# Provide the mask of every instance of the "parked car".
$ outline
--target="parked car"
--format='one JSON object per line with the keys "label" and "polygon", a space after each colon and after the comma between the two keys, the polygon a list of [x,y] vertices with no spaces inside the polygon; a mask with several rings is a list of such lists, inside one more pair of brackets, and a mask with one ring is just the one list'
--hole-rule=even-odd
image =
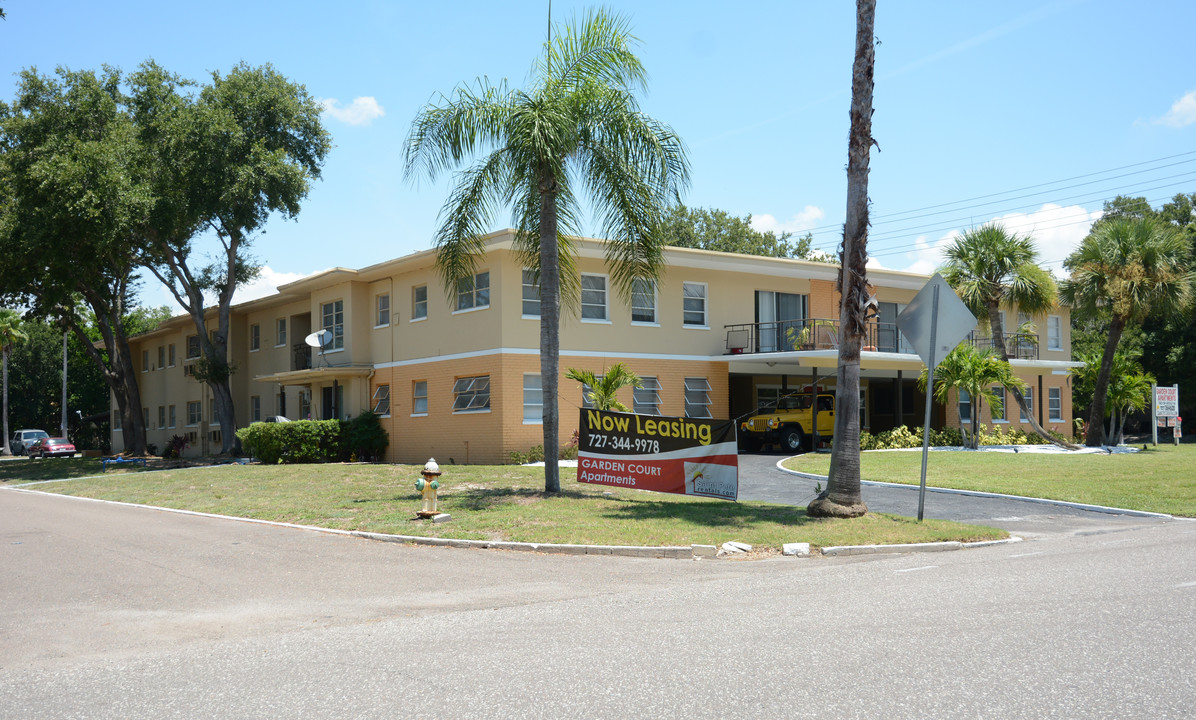
{"label": "parked car", "polygon": [[273,423],[291,422],[291,420],[284,416],[267,416],[262,422]]}
{"label": "parked car", "polygon": [[40,439],[49,437],[47,431],[36,429],[22,429],[15,432],[12,437],[10,443],[10,449],[14,455],[19,455],[28,454],[28,449],[34,442]]}
{"label": "parked car", "polygon": [[76,452],[75,446],[67,438],[47,438],[37,439],[28,449],[28,453],[31,458],[42,458],[58,456],[72,457]]}

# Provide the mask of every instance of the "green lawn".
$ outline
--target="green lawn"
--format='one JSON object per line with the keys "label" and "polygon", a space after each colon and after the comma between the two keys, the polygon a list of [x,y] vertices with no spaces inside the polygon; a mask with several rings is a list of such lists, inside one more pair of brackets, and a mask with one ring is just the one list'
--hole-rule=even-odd
{"label": "green lawn", "polygon": [[[1160,445],[1139,453],[1099,454],[1057,454],[978,452],[931,452],[928,463],[927,485],[1053,499],[1192,517],[1196,515],[1196,444]],[[874,451],[861,453],[861,479],[918,485],[920,479],[921,451]],[[829,467],[829,454],[811,454],[785,460],[785,468],[825,475]]]}
{"label": "green lawn", "polygon": [[[228,466],[144,472],[113,471],[96,477],[97,460],[58,460],[36,468],[39,475],[56,474],[79,479],[33,486],[42,491],[340,529],[451,538],[614,545],[661,545],[720,544],[733,539],[778,552],[785,542],[809,542],[813,546],[995,539],[1007,537],[1006,531],[937,520],[920,523],[908,518],[875,514],[859,520],[827,520],[807,518],[803,508],[754,502],[736,503],[576,483],[570,470],[562,471],[562,493],[552,496],[543,494],[543,469],[512,466],[445,466],[439,508],[453,516],[449,523],[412,520],[421,500],[414,486],[421,466],[393,465],[348,465]],[[17,463],[0,464],[0,481],[9,486],[19,483]],[[43,468],[52,463],[61,472],[51,474]]]}

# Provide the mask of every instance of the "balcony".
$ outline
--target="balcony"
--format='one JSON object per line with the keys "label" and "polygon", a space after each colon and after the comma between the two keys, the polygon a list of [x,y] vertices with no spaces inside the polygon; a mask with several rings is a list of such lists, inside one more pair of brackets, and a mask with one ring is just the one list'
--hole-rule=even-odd
{"label": "balcony", "polygon": [[[747,354],[838,349],[838,321],[814,318],[801,320],[794,320],[726,325],[726,354]],[[861,350],[916,355],[914,351],[900,334],[895,323],[868,322]],[[1010,359],[1039,360],[1037,334],[1007,333],[1004,337],[1004,345]],[[974,345],[979,349],[996,349],[1001,347],[989,337],[970,337],[964,341]]]}
{"label": "balcony", "polygon": [[296,343],[292,345],[291,366],[292,371],[311,369],[312,364],[312,348],[304,343]]}
{"label": "balcony", "polygon": [[[1039,360],[1038,334],[1029,333],[1004,333],[1004,344],[1007,355],[1010,359],[1031,360]],[[969,342],[981,351],[990,349],[999,351],[1001,342],[989,337],[979,336],[971,336],[964,342]]]}

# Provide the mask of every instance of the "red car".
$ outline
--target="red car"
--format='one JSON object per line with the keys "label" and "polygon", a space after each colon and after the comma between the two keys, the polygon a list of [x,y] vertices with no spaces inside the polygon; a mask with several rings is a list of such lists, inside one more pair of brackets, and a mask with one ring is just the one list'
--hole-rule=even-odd
{"label": "red car", "polygon": [[41,438],[33,443],[28,450],[28,454],[30,458],[42,458],[54,456],[59,456],[72,457],[76,452],[76,448],[68,439],[62,438]]}

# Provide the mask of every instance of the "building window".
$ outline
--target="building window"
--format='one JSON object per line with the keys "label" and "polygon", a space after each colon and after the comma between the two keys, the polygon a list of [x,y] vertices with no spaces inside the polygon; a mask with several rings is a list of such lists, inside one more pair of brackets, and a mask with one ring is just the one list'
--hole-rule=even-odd
{"label": "building window", "polygon": [[489,410],[490,406],[490,381],[489,376],[457,378],[453,389],[454,397],[453,412],[463,412]]}
{"label": "building window", "polygon": [[281,347],[286,345],[287,341],[287,318],[278,318],[276,321],[276,347]]}
{"label": "building window", "polygon": [[143,408],[143,427],[148,430],[150,427],[150,419],[149,408]]}
{"label": "building window", "polygon": [[165,346],[158,346],[158,359],[157,368],[160,369],[164,368],[166,366],[165,357]]}
{"label": "building window", "polygon": [[169,367],[174,367],[176,364],[176,347],[173,343],[168,345],[168,351]]}
{"label": "building window", "polygon": [[202,410],[201,403],[198,401],[187,402],[187,422],[188,426],[195,426],[200,424],[202,420]]}
{"label": "building window", "polygon": [[256,395],[250,397],[251,409],[251,422],[257,422],[261,420],[261,397]]}
{"label": "building window", "polygon": [[332,333],[332,339],[328,346],[325,350],[339,350],[344,348],[344,320],[343,299],[321,305],[322,328]]}
{"label": "building window", "polygon": [[389,294],[381,294],[376,297],[376,322],[375,327],[382,327],[390,324],[390,298]]}
{"label": "building window", "polygon": [[633,409],[636,414],[660,415],[659,407],[661,403],[659,393],[660,386],[657,377],[641,377],[643,388],[634,388],[633,393]]}
{"label": "building window", "polygon": [[166,410],[165,406],[158,406],[158,429],[165,429],[166,425]]}
{"label": "building window", "polygon": [[249,340],[249,349],[252,353],[260,350],[260,324],[251,324],[249,330],[250,337]]}
{"label": "building window", "polygon": [[705,283],[696,283],[684,282],[683,287],[683,325],[693,327],[707,327],[707,287]]}
{"label": "building window", "polygon": [[581,317],[583,321],[608,321],[606,277],[601,275],[592,275],[582,274],[581,279]]}
{"label": "building window", "polygon": [[970,395],[966,390],[958,389],[959,403],[959,412],[961,424],[971,422],[971,402]]}
{"label": "building window", "polygon": [[426,381],[415,381],[413,384],[413,406],[412,415],[427,415],[428,409],[428,390]]}
{"label": "building window", "polygon": [[632,284],[631,305],[632,323],[646,323],[653,324],[657,323],[656,306],[656,289],[655,284],[652,280],[635,279]]}
{"label": "building window", "polygon": [[540,294],[539,281],[534,271],[527,269],[522,269],[522,315],[525,317],[540,317]]}
{"label": "building window", "polygon": [[112,429],[115,431],[122,431],[122,417],[119,409],[112,410]]}
{"label": "building window", "polygon": [[168,427],[172,429],[176,427],[176,406],[171,404],[168,408]]}
{"label": "building window", "polygon": [[214,397],[209,400],[209,422],[212,427],[220,427],[220,419],[215,408]]}
{"label": "building window", "polygon": [[524,374],[523,379],[523,423],[541,423],[543,419],[543,394],[541,376],[537,374]]}
{"label": "building window", "polygon": [[1048,409],[1050,422],[1063,422],[1062,411],[1062,389],[1058,387],[1048,388]]}
{"label": "building window", "polygon": [[427,285],[421,285],[413,288],[412,320],[421,320],[427,317],[428,304]]}
{"label": "building window", "polygon": [[582,402],[581,407],[584,409],[591,409],[595,408],[595,405],[591,398],[592,391],[592,387],[583,383],[582,392]]}
{"label": "building window", "polygon": [[708,418],[712,417],[710,410],[711,403],[709,396],[711,388],[706,378],[702,377],[684,379],[685,395],[685,417],[700,418]]}
{"label": "building window", "polygon": [[148,372],[150,363],[148,350],[142,350],[142,363],[141,372]]}
{"label": "building window", "polygon": [[1000,408],[997,407],[998,403],[993,403],[991,410],[992,418],[993,422],[1007,422],[1007,408],[1005,404],[1006,396],[1005,388],[1002,386],[993,386],[992,390],[997,401],[999,401]]}
{"label": "building window", "polygon": [[1061,316],[1051,316],[1047,317],[1047,350],[1062,350],[1061,327]]}
{"label": "building window", "polygon": [[390,416],[390,388],[389,384],[382,384],[377,387],[372,397],[373,404],[372,413],[382,416]]}
{"label": "building window", "polygon": [[462,311],[489,307],[490,280],[488,271],[479,273],[471,277],[460,279],[457,284],[457,300],[456,311]]}
{"label": "building window", "polygon": [[[1026,410],[1032,417],[1033,414],[1033,404],[1034,396],[1032,387],[1027,387],[1023,392],[1023,399],[1025,400]],[[1019,409],[1020,422],[1027,422],[1028,420],[1025,412],[1023,412]]]}
{"label": "building window", "polygon": [[198,335],[190,335],[187,339],[187,353],[185,359],[196,359],[200,357],[200,341]]}

